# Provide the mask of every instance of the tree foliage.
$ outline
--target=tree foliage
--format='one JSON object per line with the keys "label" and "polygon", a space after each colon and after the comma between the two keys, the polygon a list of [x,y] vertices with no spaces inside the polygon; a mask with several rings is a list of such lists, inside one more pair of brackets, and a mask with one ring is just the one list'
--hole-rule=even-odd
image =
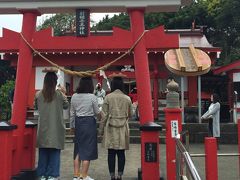
{"label": "tree foliage", "polygon": [[5,61],[1,60],[3,61],[0,60],[0,88],[4,83],[5,85],[6,81],[15,79],[15,73],[16,73],[14,68],[10,66],[10,62],[9,61]]}
{"label": "tree foliage", "polygon": [[9,98],[10,92],[13,88],[14,90],[15,82],[14,80],[7,80],[5,84],[3,84],[0,88],[0,100],[1,98],[0,105],[0,120],[9,120],[11,116],[11,106]]}
{"label": "tree foliage", "polygon": [[55,37],[56,36],[60,36],[64,34],[67,31],[71,30],[75,24],[75,15],[71,14],[57,14],[47,19],[42,24],[37,27],[38,30],[44,29],[49,27],[53,27]]}

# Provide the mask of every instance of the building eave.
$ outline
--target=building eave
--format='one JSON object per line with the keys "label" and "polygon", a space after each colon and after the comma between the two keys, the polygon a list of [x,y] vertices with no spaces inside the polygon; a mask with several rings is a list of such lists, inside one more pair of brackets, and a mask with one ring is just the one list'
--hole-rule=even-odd
{"label": "building eave", "polygon": [[213,72],[215,75],[230,71],[238,69],[239,71],[240,67],[240,60],[236,60],[238,61],[235,61],[227,65],[223,66],[220,67],[213,70]]}
{"label": "building eave", "polygon": [[173,12],[177,11],[182,6],[188,5],[193,1],[189,0],[147,0],[149,1],[143,0],[103,0],[105,1],[99,0],[69,0],[71,1],[63,0],[58,1],[54,0],[24,0],[20,1],[16,0],[0,0],[0,14],[20,14],[22,10],[35,10],[41,13],[41,14],[52,13],[74,12],[78,8],[90,9],[91,12],[103,12],[107,13],[114,12],[125,12],[131,8],[144,8],[146,12]]}

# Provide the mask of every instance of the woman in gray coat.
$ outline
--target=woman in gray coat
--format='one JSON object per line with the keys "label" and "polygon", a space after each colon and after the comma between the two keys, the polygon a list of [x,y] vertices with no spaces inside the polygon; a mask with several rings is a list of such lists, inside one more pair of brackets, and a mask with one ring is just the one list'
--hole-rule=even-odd
{"label": "woman in gray coat", "polygon": [[220,107],[219,98],[217,94],[212,94],[211,96],[211,100],[212,102],[209,107],[207,112],[203,115],[202,115],[201,119],[208,119],[209,127],[209,136],[219,138],[220,136]]}
{"label": "woman in gray coat", "polygon": [[37,109],[39,113],[38,125],[37,136],[37,146],[39,149],[39,156],[37,172],[41,180],[55,180],[60,174],[60,151],[64,149],[65,131],[65,125],[63,117],[63,110],[68,108],[69,104],[65,95],[63,94],[62,89],[56,91],[57,80],[57,76],[55,72],[47,72],[44,79],[43,89],[36,93],[35,100],[35,109]]}

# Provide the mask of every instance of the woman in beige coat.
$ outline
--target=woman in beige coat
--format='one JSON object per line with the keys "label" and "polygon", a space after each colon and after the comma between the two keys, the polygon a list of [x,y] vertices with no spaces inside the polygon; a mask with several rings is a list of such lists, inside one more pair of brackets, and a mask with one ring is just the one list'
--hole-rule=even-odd
{"label": "woman in beige coat", "polygon": [[[125,163],[125,150],[129,149],[129,128],[128,121],[132,115],[132,105],[130,97],[129,97],[123,93],[124,87],[123,79],[120,77],[114,77],[111,83],[111,93],[106,96],[102,107],[102,111],[104,116],[103,120],[103,124],[101,130],[104,130],[103,139],[103,145],[108,151],[108,162],[109,172],[112,180],[121,180],[123,174]],[[118,175],[119,176],[115,177],[115,168],[116,154],[118,157]]]}

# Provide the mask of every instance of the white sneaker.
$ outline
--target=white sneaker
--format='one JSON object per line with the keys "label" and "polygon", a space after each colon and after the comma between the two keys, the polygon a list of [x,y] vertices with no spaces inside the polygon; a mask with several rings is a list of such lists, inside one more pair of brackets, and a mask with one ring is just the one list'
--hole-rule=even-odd
{"label": "white sneaker", "polygon": [[41,180],[45,180],[48,179],[44,176],[42,176],[38,179]]}
{"label": "white sneaker", "polygon": [[89,176],[88,176],[84,178],[82,179],[84,180],[95,180]]}
{"label": "white sneaker", "polygon": [[78,177],[73,177],[73,180],[80,180],[80,178]]}
{"label": "white sneaker", "polygon": [[58,180],[58,178],[53,177],[49,176],[47,180]]}

